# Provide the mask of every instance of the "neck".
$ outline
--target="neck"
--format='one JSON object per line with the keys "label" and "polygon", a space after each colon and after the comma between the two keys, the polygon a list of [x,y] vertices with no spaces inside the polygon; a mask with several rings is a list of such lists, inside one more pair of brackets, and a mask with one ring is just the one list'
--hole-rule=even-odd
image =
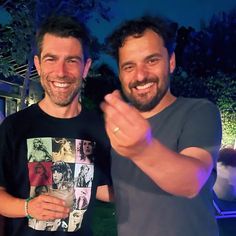
{"label": "neck", "polygon": [[55,105],[57,104],[53,103],[45,97],[44,99],[39,102],[39,107],[46,113],[51,116],[58,118],[72,118],[78,116],[81,111],[81,105],[78,101],[78,97],[75,97],[73,101],[69,105],[65,106]]}
{"label": "neck", "polygon": [[166,108],[172,104],[176,99],[176,97],[171,94],[170,91],[167,91],[167,92],[160,102],[158,103],[156,107],[155,106],[152,110],[145,112],[141,112],[140,114],[146,119],[151,117],[159,113]]}

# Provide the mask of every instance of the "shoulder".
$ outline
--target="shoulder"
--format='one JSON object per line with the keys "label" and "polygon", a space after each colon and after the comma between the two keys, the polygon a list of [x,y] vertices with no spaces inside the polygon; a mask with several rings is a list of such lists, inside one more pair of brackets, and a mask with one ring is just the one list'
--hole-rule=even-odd
{"label": "shoulder", "polygon": [[37,109],[37,105],[35,104],[31,106],[12,114],[6,117],[1,124],[1,132],[5,132],[7,134],[12,135],[17,133],[21,133],[22,131],[28,129],[26,128],[32,124],[32,121],[36,120],[38,116],[38,113],[34,111],[38,110]]}
{"label": "shoulder", "polygon": [[220,138],[217,140],[220,140],[222,133],[221,118],[220,113],[218,108],[215,104],[210,101],[206,99],[192,98],[181,98],[179,102],[180,102],[178,108],[176,108],[177,112],[179,112],[179,119],[181,119],[182,125],[184,130],[188,133],[193,132],[191,133],[195,134],[199,133],[203,136],[201,137],[206,136],[206,132],[211,135]]}
{"label": "shoulder", "polygon": [[183,104],[191,106],[191,105],[194,106],[203,106],[201,105],[205,106],[203,105],[209,106],[213,106],[217,107],[216,106],[214,103],[207,99],[203,98],[190,98],[182,97],[178,97],[177,100],[177,102],[183,105]]}
{"label": "shoulder", "polygon": [[189,98],[179,97],[177,100],[177,106],[187,110],[187,111],[192,113],[199,112],[204,113],[202,112],[213,113],[216,115],[220,113],[218,108],[217,105],[210,101],[206,99],[200,98]]}
{"label": "shoulder", "polygon": [[24,119],[24,120],[33,115],[35,114],[33,113],[37,111],[38,104],[34,104],[32,105],[31,106],[17,112],[10,115],[5,118],[6,122],[11,122],[20,120]]}

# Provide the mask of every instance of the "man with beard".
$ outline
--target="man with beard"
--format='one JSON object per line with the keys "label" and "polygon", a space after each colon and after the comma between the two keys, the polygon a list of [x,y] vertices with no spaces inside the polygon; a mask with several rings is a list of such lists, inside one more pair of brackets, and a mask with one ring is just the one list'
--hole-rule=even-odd
{"label": "man with beard", "polygon": [[[34,58],[35,65],[43,88],[45,92],[45,96],[40,102],[29,107],[6,118],[0,127],[0,215],[6,216],[5,223],[5,236],[43,236],[55,235],[59,236],[70,235],[92,236],[91,224],[93,203],[97,192],[104,185],[110,183],[109,173],[104,163],[109,163],[109,141],[106,135],[103,119],[95,113],[81,107],[79,96],[83,79],[87,76],[91,63],[89,55],[89,45],[90,39],[86,28],[74,18],[63,16],[53,16],[46,20],[39,30],[36,38],[38,51]],[[72,226],[75,222],[69,216],[75,210],[67,207],[64,200],[46,193],[35,196],[32,190],[41,185],[41,179],[29,178],[30,168],[35,165],[39,164],[47,166],[48,175],[47,184],[48,190],[53,184],[53,168],[57,163],[52,154],[55,150],[54,139],[67,139],[76,146],[79,140],[88,140],[95,144],[92,161],[88,164],[93,167],[93,183],[87,189],[90,193],[88,200],[88,206],[85,211],[79,227],[67,227],[43,227],[49,223],[55,226],[59,222],[67,222]],[[29,156],[34,139],[43,139],[47,146],[47,150],[51,158],[47,160],[41,159],[37,156],[34,160]],[[73,183],[77,180],[74,175],[76,166],[81,164],[76,157],[80,153],[73,153],[72,161],[66,164],[70,167],[72,188],[76,188]],[[35,227],[35,222],[39,222],[40,227]],[[61,175],[65,174],[63,169]]]}
{"label": "man with beard", "polygon": [[112,55],[116,58],[119,69],[119,77],[121,84],[122,96],[117,90],[105,96],[105,101],[100,105],[105,115],[106,130],[112,145],[112,164],[111,168],[115,199],[118,228],[118,236],[125,236],[130,235],[141,236],[145,235],[152,236],[194,236],[201,235],[208,236],[219,235],[214,215],[214,210],[212,202],[212,188],[216,178],[216,162],[221,139],[221,124],[219,112],[215,105],[206,100],[175,97],[170,91],[170,76],[175,68],[175,56],[174,49],[177,24],[162,18],[146,16],[139,19],[131,20],[123,24],[107,39]]}

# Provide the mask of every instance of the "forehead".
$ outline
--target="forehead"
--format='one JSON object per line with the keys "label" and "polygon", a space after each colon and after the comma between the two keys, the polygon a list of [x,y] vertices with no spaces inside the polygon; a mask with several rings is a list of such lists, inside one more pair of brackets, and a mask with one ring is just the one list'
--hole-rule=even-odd
{"label": "forehead", "polygon": [[122,59],[125,55],[125,57],[135,55],[138,53],[141,55],[142,53],[153,52],[158,52],[164,49],[164,42],[162,38],[157,33],[150,29],[146,29],[143,34],[139,36],[128,36],[124,41],[123,45],[119,49],[119,59]]}
{"label": "forehead", "polygon": [[124,46],[132,40],[139,40],[146,41],[144,40],[158,41],[158,43],[162,42],[163,44],[163,40],[161,36],[153,30],[151,29],[148,29],[144,30],[141,34],[137,34],[131,35],[125,38],[123,45]]}
{"label": "forehead", "polygon": [[46,33],[44,36],[42,43],[42,48],[41,53],[42,55],[47,53],[60,54],[82,54],[83,52],[82,44],[81,43],[79,39],[69,36],[71,37],[60,37],[52,34]]}

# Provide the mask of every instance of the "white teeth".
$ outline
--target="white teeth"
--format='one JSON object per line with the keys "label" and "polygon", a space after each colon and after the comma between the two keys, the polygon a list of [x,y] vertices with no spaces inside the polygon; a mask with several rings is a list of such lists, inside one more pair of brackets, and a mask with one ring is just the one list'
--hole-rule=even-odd
{"label": "white teeth", "polygon": [[148,83],[144,85],[140,85],[135,88],[139,90],[150,88],[148,87],[150,87],[155,83],[152,82],[150,83]]}
{"label": "white teeth", "polygon": [[54,82],[54,85],[57,87],[64,88],[68,86],[68,83],[64,83]]}

